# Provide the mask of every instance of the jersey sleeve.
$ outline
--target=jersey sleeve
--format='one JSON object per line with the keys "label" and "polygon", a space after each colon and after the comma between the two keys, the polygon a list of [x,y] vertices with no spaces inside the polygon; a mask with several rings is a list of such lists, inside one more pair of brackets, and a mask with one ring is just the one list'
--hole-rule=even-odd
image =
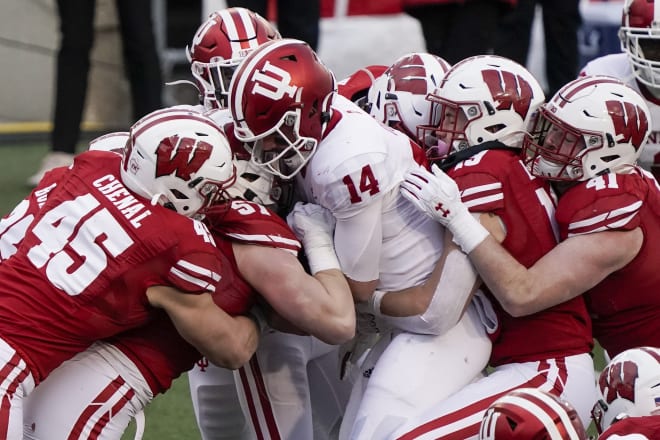
{"label": "jersey sleeve", "polygon": [[635,229],[640,223],[639,213],[644,201],[643,189],[636,184],[634,175],[607,174],[579,184],[567,191],[560,199],[557,209],[556,216],[562,239],[577,235],[614,230],[620,230],[625,231]]}
{"label": "jersey sleeve", "polygon": [[233,241],[237,241],[249,244],[253,244],[277,248],[296,254],[301,250],[301,244],[284,220],[270,210],[256,203],[242,200],[235,200],[228,211],[224,212],[210,211],[207,215],[207,220],[211,226],[212,232]]}
{"label": "jersey sleeve", "polygon": [[[460,163],[449,171],[448,175],[454,179],[461,192],[461,198],[471,212],[495,212],[504,208],[504,194],[501,175],[508,172],[510,155],[499,151],[482,151]],[[490,160],[482,160],[487,154]]]}

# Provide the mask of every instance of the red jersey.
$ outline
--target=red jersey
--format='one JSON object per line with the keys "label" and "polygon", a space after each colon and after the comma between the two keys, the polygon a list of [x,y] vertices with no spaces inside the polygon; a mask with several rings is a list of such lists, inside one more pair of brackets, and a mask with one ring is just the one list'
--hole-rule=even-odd
{"label": "red jersey", "polygon": [[159,285],[172,286],[192,295],[214,290],[221,272],[217,249],[208,230],[203,224],[134,195],[122,184],[119,173],[121,157],[112,153],[96,151],[83,153],[75,159],[73,167],[62,175],[28,228],[14,255],[0,264],[0,336],[16,350],[26,362],[37,384],[63,361],[84,350],[93,342],[145,324],[154,310],[148,303],[145,292],[148,287]]}
{"label": "red jersey", "polygon": [[17,247],[23,240],[28,229],[38,212],[45,203],[50,193],[56,186],[58,181],[67,171],[69,167],[58,167],[47,172],[42,179],[37,187],[7,215],[0,220],[0,262],[4,261],[8,258],[16,253]]}
{"label": "red jersey", "polygon": [[660,416],[646,416],[644,417],[632,417],[624,419],[614,423],[599,436],[597,440],[655,440],[660,438]]}
{"label": "red jersey", "polygon": [[584,295],[593,323],[594,336],[612,357],[627,349],[642,346],[660,347],[660,294],[660,272],[657,265],[660,260],[660,250],[654,237],[660,237],[660,187],[651,174],[638,168],[634,174],[609,174],[591,179],[571,188],[560,198],[557,214],[562,239],[577,235],[609,230],[630,230],[640,227],[644,235],[644,241],[638,255],[622,269],[611,274]]}
{"label": "red jersey", "polygon": [[[297,254],[302,247],[293,233],[283,220],[265,208],[252,202],[234,201],[230,210],[226,213],[218,214],[211,211],[207,216],[207,221],[221,252],[222,264],[221,279],[214,294],[215,302],[228,313],[232,315],[246,313],[255,302],[257,292],[241,277],[233,252],[232,242],[240,242],[278,248]],[[155,395],[165,391],[170,387],[172,380],[184,372],[190,370],[201,357],[199,352],[179,335],[166,313],[162,313],[158,318],[145,326],[122,334],[107,341],[117,347],[135,363]]]}
{"label": "red jersey", "polygon": [[[554,222],[555,204],[554,197],[546,183],[541,179],[535,178],[528,173],[516,152],[504,150],[485,150],[461,162],[448,172],[460,188],[462,199],[472,212],[490,212],[499,216],[503,222],[506,230],[506,237],[502,244],[524,267],[530,267],[556,245],[558,236]],[[489,294],[499,320],[499,330],[492,335],[493,345],[490,364],[494,366],[503,364],[569,356],[589,352],[593,345],[590,320],[582,296],[529,316],[514,318],[503,310],[496,299]]]}

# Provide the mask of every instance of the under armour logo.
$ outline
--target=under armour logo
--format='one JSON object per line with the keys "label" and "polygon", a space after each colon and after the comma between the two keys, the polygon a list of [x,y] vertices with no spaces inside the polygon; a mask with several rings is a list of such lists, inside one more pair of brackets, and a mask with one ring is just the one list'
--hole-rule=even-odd
{"label": "under armour logo", "polygon": [[203,357],[196,363],[200,370],[202,372],[206,371],[209,365],[208,359],[205,357]]}
{"label": "under armour logo", "polygon": [[448,217],[449,213],[450,215],[450,210],[446,209],[443,209],[443,205],[441,202],[437,204],[434,209],[437,211],[441,212],[443,217]]}

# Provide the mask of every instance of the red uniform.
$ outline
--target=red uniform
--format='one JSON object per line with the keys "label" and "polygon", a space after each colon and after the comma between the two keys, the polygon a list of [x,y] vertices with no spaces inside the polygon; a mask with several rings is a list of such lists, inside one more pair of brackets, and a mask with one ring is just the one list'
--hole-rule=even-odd
{"label": "red uniform", "polygon": [[612,425],[599,436],[597,440],[654,440],[660,438],[660,416],[646,416],[644,417],[631,417],[617,422]]}
{"label": "red uniform", "polygon": [[[531,177],[515,152],[499,150],[487,150],[460,163],[449,172],[461,190],[463,200],[472,212],[491,212],[501,217],[506,229],[506,238],[502,244],[523,266],[530,267],[557,244],[553,215],[555,202],[544,180]],[[568,356],[590,351],[593,346],[590,321],[583,299],[579,297],[529,316],[514,318],[503,310],[497,301],[491,295],[491,301],[496,310],[499,321],[499,331],[493,334],[493,346],[490,365],[497,366],[502,364]]]}
{"label": "red uniform", "polygon": [[[206,218],[218,247],[221,251],[222,277],[217,286],[215,301],[221,308],[231,315],[242,314],[248,311],[255,301],[257,292],[241,277],[234,256],[232,246],[234,241],[284,249],[297,254],[301,246],[293,233],[282,219],[265,208],[252,202],[242,201],[234,201],[230,210],[220,218],[214,218],[211,212]],[[166,314],[148,325],[117,336],[107,341],[117,347],[133,361],[149,384],[154,395],[165,391],[170,387],[172,380],[184,372],[190,370],[201,357],[198,351],[181,338]]]}
{"label": "red uniform", "polygon": [[86,349],[92,342],[147,323],[153,310],[148,304],[145,292],[149,286],[169,285],[191,294],[214,290],[221,270],[218,253],[206,228],[200,223],[135,196],[126,190],[119,176],[120,156],[105,152],[86,152],[77,157],[72,170],[63,175],[37,214],[15,254],[0,265],[0,335],[25,361],[37,384],[42,380],[61,362]]}
{"label": "red uniform", "polygon": [[612,357],[627,349],[642,346],[660,347],[660,324],[657,319],[660,314],[660,272],[657,265],[660,260],[660,251],[653,237],[660,237],[660,188],[651,175],[638,169],[634,174],[609,174],[595,178],[571,188],[562,197],[558,205],[557,216],[562,240],[575,235],[610,230],[630,230],[640,227],[645,238],[639,253],[627,266],[611,274],[584,295],[588,309],[592,316],[594,336]]}

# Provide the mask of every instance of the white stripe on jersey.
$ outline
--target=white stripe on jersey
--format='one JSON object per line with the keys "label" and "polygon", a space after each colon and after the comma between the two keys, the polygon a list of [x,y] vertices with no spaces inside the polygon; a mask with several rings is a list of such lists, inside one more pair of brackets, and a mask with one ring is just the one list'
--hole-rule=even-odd
{"label": "white stripe on jersey", "polygon": [[187,271],[196,273],[202,276],[211,278],[214,282],[218,282],[221,278],[219,274],[212,271],[206,268],[196,265],[185,260],[179,260],[175,265],[180,266]]}
{"label": "white stripe on jersey", "polygon": [[229,233],[226,235],[240,241],[268,243],[279,243],[288,247],[277,247],[280,249],[296,254],[300,248],[300,244],[297,240],[285,238],[280,236],[260,234],[249,234]]}
{"label": "white stripe on jersey", "polygon": [[206,290],[211,292],[215,292],[215,286],[207,282],[207,281],[195,278],[173,267],[170,271],[170,274],[176,276],[181,279],[187,282],[198,286]]}
{"label": "white stripe on jersey", "polygon": [[591,232],[598,232],[620,227],[628,223],[634,216],[642,205],[642,201],[637,201],[629,205],[613,210],[606,213],[583,220],[575,222],[569,223],[569,236],[575,235],[575,232],[571,233],[573,231],[586,227],[600,223],[604,223],[608,219],[625,215],[625,217],[615,222],[609,222],[598,228],[588,231]]}
{"label": "white stripe on jersey", "polygon": [[480,205],[486,204],[497,200],[501,200],[504,198],[503,193],[499,193],[497,194],[493,194],[489,196],[483,197],[476,199],[468,200],[470,201],[465,201],[464,204],[469,208]]}
{"label": "white stripe on jersey", "polygon": [[465,189],[460,193],[464,196],[470,196],[482,192],[498,190],[501,190],[502,186],[501,182],[494,182],[494,183],[483,185],[476,186]]}

